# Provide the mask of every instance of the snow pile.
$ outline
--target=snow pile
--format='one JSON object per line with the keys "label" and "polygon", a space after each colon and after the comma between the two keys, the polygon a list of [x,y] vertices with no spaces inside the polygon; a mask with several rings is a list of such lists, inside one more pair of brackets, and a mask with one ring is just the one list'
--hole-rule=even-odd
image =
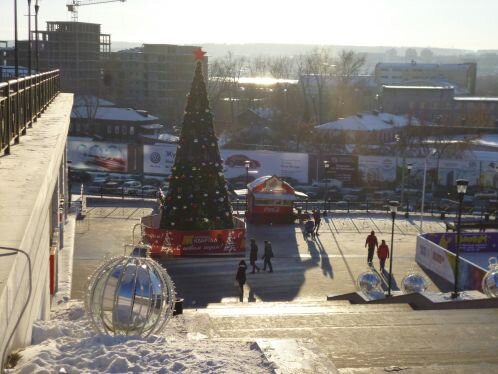
{"label": "snow pile", "polygon": [[206,335],[198,331],[191,331],[196,324],[202,329],[207,327],[205,320],[196,321],[194,316],[178,316],[171,319],[162,334],[146,338],[134,337],[115,337],[94,334],[90,323],[86,316],[81,302],[70,302],[68,306],[53,313],[52,320],[37,322],[33,329],[32,345],[19,352],[22,357],[15,369],[7,372],[24,374],[39,373],[56,373],[63,368],[69,373],[236,373],[244,372],[251,373],[274,373],[274,367],[264,356],[256,343],[232,341],[219,341],[208,339]]}

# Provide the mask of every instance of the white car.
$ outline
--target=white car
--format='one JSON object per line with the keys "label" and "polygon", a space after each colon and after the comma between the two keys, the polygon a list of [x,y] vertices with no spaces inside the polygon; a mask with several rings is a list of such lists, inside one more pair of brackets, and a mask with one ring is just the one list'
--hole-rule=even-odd
{"label": "white car", "polygon": [[136,195],[140,193],[140,190],[142,186],[141,182],[134,180],[128,180],[130,181],[125,181],[122,186],[123,190],[123,194],[130,195]]}

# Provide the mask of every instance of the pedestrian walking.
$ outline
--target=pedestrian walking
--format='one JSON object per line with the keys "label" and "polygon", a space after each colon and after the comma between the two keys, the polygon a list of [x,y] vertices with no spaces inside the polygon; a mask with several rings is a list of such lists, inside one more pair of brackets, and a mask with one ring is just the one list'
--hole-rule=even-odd
{"label": "pedestrian walking", "polygon": [[365,243],[365,247],[369,246],[368,247],[368,254],[367,261],[370,266],[372,263],[375,248],[378,248],[378,241],[374,231],[372,229],[371,234],[367,236]]}
{"label": "pedestrian walking", "polygon": [[255,239],[251,239],[250,244],[250,265],[252,266],[252,270],[251,273],[254,274],[256,269],[259,273],[260,269],[256,264],[256,262],[258,258],[258,247],[256,243]]}
{"label": "pedestrian walking", "polygon": [[314,224],[313,220],[309,219],[311,220],[306,221],[305,226],[305,234],[306,238],[309,236],[311,236],[312,239],[314,239]]}
{"label": "pedestrian walking", "polygon": [[270,241],[264,241],[264,254],[262,258],[264,261],[263,271],[266,271],[266,267],[268,266],[270,272],[273,272],[272,264],[271,262],[271,258],[274,257],[272,249],[272,246]]}
{"label": "pedestrian walking", "polygon": [[321,218],[319,210],[315,210],[313,211],[314,227],[314,233],[316,236],[320,234],[318,232],[321,222]]}
{"label": "pedestrian walking", "polygon": [[247,266],[244,260],[240,260],[238,268],[236,275],[236,283],[238,283],[240,289],[240,293],[239,300],[243,302],[244,294],[244,290],[243,288],[246,282],[246,272]]}
{"label": "pedestrian walking", "polygon": [[378,248],[377,251],[377,255],[379,259],[381,273],[385,271],[385,263],[387,258],[389,258],[389,250],[388,246],[385,241],[386,240],[381,240],[381,244]]}

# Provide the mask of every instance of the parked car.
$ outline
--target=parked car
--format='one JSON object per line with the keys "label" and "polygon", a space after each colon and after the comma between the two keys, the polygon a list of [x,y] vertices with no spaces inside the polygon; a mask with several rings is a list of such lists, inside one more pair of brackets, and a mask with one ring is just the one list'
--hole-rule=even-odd
{"label": "parked car", "polygon": [[140,190],[142,186],[141,182],[134,180],[129,180],[124,182],[122,186],[123,190],[123,193],[127,195],[136,195],[140,193]]}
{"label": "parked car", "polygon": [[159,193],[159,188],[155,186],[151,185],[146,185],[141,188],[141,190],[142,196],[147,197],[157,197],[158,191]]}
{"label": "parked car", "polygon": [[107,173],[94,173],[93,176],[92,183],[95,185],[100,185],[104,183],[108,180],[109,176],[109,174]]}
{"label": "parked car", "polygon": [[101,193],[110,194],[121,194],[122,192],[122,188],[120,183],[115,181],[109,181],[107,182],[106,182],[100,186],[101,190]]}
{"label": "parked car", "polygon": [[91,175],[87,172],[82,170],[78,170],[70,169],[69,175],[68,175],[71,182],[82,183],[86,183],[91,181],[92,179]]}

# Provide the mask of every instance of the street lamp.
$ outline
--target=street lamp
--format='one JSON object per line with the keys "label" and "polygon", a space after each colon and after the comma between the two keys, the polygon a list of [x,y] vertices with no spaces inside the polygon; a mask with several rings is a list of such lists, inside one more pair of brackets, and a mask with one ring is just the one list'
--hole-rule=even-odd
{"label": "street lamp", "polygon": [[36,68],[36,72],[39,73],[40,72],[39,65],[39,51],[38,32],[38,17],[39,7],[38,0],[36,0],[35,5],[35,33],[36,37],[35,42],[35,54]]}
{"label": "street lamp", "polygon": [[246,172],[246,197],[245,202],[246,208],[245,210],[247,214],[248,208],[248,193],[249,187],[248,189],[249,179],[249,170],[251,162],[250,160],[246,160],[244,161],[244,165]]}
{"label": "street lamp", "polygon": [[395,223],[396,214],[399,203],[398,201],[390,201],[389,204],[392,220],[391,245],[390,262],[389,269],[388,288],[388,292],[387,296],[390,297],[391,295],[392,273],[393,250],[394,225]]}
{"label": "street lamp", "polygon": [[[408,173],[407,177],[408,181],[408,185],[410,185],[410,179],[411,171],[413,167],[413,165],[411,164],[407,164],[407,169]],[[409,218],[409,199],[407,196],[406,201],[406,207],[405,218]],[[409,196],[408,193],[407,195]]]}
{"label": "street lamp", "polygon": [[327,202],[328,188],[328,179],[327,179],[329,168],[330,166],[329,161],[325,160],[323,162],[324,169],[325,183],[325,191],[324,195],[325,205],[325,210],[328,210]]}
{"label": "street lamp", "polygon": [[17,0],[14,0],[14,29],[15,33],[14,38],[15,36],[14,54],[15,62],[15,75],[16,79],[19,78],[19,64],[18,49],[19,51],[18,44],[18,39],[17,10]]}
{"label": "street lamp", "polygon": [[31,76],[32,72],[32,61],[31,53],[32,51],[31,46],[32,42],[31,29],[31,0],[28,0],[28,50],[28,76]]}
{"label": "street lamp", "polygon": [[423,177],[422,198],[421,204],[420,223],[420,227],[419,229],[421,235],[422,231],[424,212],[425,196],[426,182],[427,166],[427,162],[428,158],[434,155],[437,152],[434,148],[424,159],[424,172]]}
{"label": "street lamp", "polygon": [[456,255],[455,261],[454,284],[454,291],[451,296],[452,299],[458,298],[459,294],[458,290],[459,272],[460,248],[461,224],[461,218],[462,210],[464,195],[466,194],[469,181],[462,179],[455,180],[456,181],[458,200],[459,198],[459,206],[457,226],[457,232]]}

